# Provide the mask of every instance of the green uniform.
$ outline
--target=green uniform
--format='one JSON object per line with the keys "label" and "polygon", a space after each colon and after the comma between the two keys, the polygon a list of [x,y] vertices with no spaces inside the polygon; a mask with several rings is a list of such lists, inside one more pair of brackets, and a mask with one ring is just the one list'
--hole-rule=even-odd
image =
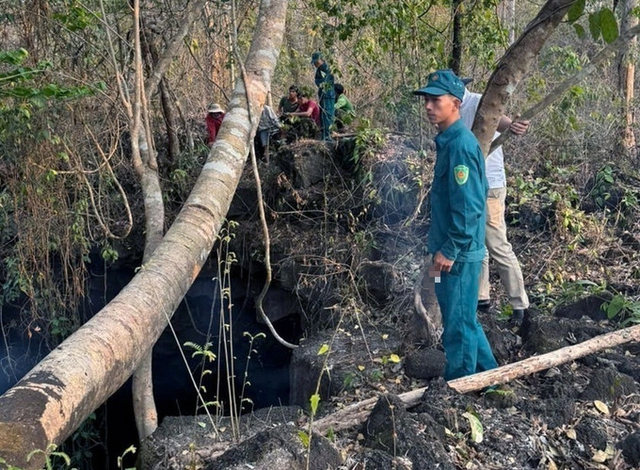
{"label": "green uniform", "polygon": [[443,324],[442,340],[447,360],[444,379],[449,380],[498,367],[483,330],[477,320],[476,311],[479,277],[485,252],[485,204],[488,188],[485,172],[484,158],[477,140],[459,119],[435,137],[437,156],[431,193],[431,225],[428,236],[427,250],[433,254],[439,251],[454,263],[449,273],[442,272],[440,281],[434,285],[441,311]]}
{"label": "green uniform", "polygon": [[316,68],[315,79],[315,83],[318,88],[319,103],[321,110],[321,122],[322,140],[331,140],[331,127],[333,124],[335,116],[335,102],[334,77],[331,72],[327,63],[323,62],[320,66]]}
{"label": "green uniform", "polygon": [[346,125],[350,125],[353,120],[355,116],[355,112],[352,103],[348,100],[344,94],[340,94],[338,98],[335,103],[335,120],[337,129],[342,129]]}

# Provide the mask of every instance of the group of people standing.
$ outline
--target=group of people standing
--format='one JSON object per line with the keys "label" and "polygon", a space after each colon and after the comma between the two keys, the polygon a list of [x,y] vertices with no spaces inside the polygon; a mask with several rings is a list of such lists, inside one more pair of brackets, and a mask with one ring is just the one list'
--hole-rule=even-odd
{"label": "group of people standing", "polygon": [[[315,138],[320,134],[320,138],[324,141],[332,141],[332,131],[341,131],[352,123],[355,117],[355,111],[352,104],[346,96],[344,86],[336,82],[329,66],[320,52],[314,52],[311,57],[311,63],[316,69],[314,78],[317,89],[318,101],[314,101],[309,91],[302,89],[295,85],[289,87],[288,94],[280,99],[277,110],[280,121],[292,128],[292,132],[295,136]],[[219,104],[213,104],[208,107],[207,115],[205,119],[208,133],[208,145],[211,146],[215,139],[225,113]]]}
{"label": "group of people standing", "polygon": [[316,68],[314,80],[317,87],[318,102],[314,101],[308,91],[299,89],[295,84],[289,87],[288,95],[281,98],[278,107],[278,112],[282,121],[294,127],[297,135],[308,137],[315,137],[319,131],[322,141],[331,141],[333,130],[341,130],[353,121],[355,114],[353,106],[346,96],[343,85],[336,83],[329,67],[323,56],[320,52],[314,52],[311,58],[311,62]]}

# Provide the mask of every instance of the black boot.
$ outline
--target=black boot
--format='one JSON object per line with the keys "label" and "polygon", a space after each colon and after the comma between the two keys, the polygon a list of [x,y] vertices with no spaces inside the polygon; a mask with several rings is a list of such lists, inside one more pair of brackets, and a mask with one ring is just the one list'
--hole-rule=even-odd
{"label": "black boot", "polygon": [[519,333],[524,319],[525,313],[525,309],[514,309],[511,316],[508,321],[508,326],[511,331],[515,333]]}
{"label": "black boot", "polygon": [[488,313],[491,305],[490,300],[486,299],[488,300],[478,300],[477,306],[477,310],[484,313]]}

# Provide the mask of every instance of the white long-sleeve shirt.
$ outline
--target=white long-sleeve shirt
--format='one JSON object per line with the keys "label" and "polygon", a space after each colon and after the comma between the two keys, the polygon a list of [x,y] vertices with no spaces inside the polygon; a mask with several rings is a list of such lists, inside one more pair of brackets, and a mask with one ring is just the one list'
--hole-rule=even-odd
{"label": "white long-sleeve shirt", "polygon": [[[501,146],[496,149],[485,159],[486,170],[486,174],[490,189],[506,187],[506,176],[504,166],[504,155]],[[464,124],[468,129],[472,128],[473,123],[482,94],[471,92],[465,88],[465,92],[460,109],[461,118]],[[494,140],[501,134],[497,131],[494,135]]]}

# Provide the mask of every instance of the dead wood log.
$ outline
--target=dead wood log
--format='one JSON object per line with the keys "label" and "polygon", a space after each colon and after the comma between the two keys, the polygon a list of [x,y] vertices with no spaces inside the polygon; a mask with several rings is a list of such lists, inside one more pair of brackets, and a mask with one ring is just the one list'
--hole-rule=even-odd
{"label": "dead wood log", "polygon": [[[466,393],[483,389],[490,386],[507,383],[515,379],[533,374],[577,359],[605,349],[640,340],[640,325],[627,328],[601,335],[581,343],[556,350],[539,356],[535,356],[491,370],[449,381],[448,385],[460,393]],[[314,424],[314,430],[322,434],[326,433],[330,429],[337,431],[348,429],[358,425],[365,421],[379,398],[374,397],[348,406],[330,415],[318,420]],[[398,395],[408,408],[417,405],[428,386]]]}
{"label": "dead wood log", "polygon": [[605,349],[610,348],[633,341],[640,341],[640,325],[627,328],[601,335],[581,343],[563,348],[538,356],[534,356],[518,362],[510,364],[491,370],[449,381],[448,385],[461,393],[465,393],[482,389],[489,386],[506,383],[517,378],[527,376],[574,360]]}
{"label": "dead wood log", "polygon": [[434,290],[433,279],[429,277],[428,272],[429,267],[432,266],[432,256],[428,255],[424,263],[421,271],[414,287],[414,308],[411,319],[411,327],[405,340],[408,345],[422,343],[430,347],[434,345],[439,341],[441,326],[441,314]]}

